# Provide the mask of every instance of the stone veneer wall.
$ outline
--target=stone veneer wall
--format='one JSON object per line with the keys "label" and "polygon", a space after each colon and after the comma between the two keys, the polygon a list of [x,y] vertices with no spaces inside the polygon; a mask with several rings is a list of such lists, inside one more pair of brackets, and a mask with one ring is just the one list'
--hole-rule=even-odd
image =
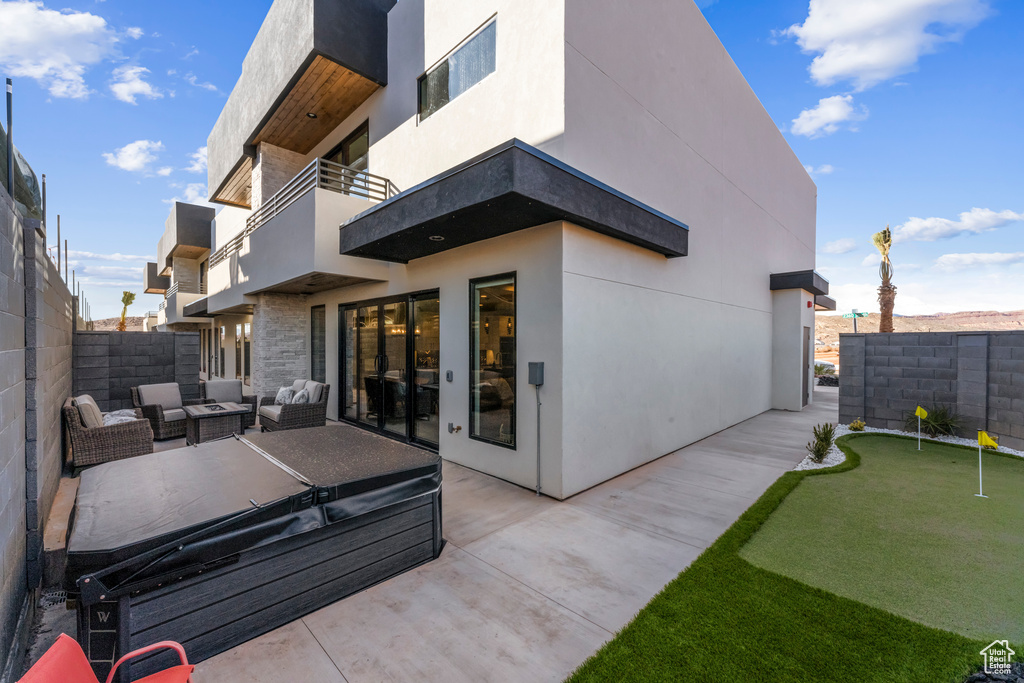
{"label": "stone veneer wall", "polygon": [[34,603],[31,594],[40,584],[42,573],[42,529],[56,491],[63,464],[59,408],[71,390],[71,348],[76,304],[54,265],[46,256],[45,239],[40,233],[38,221],[23,221],[15,212],[9,196],[0,189],[0,573],[0,680],[19,666]]}
{"label": "stone veneer wall", "polygon": [[273,294],[265,293],[259,295],[252,314],[251,369],[254,395],[261,396],[273,394],[282,386],[290,386],[295,379],[309,377],[307,338],[310,321],[309,308],[304,295]]}
{"label": "stone veneer wall", "polygon": [[89,394],[104,412],[132,407],[130,389],[139,385],[177,382],[183,399],[199,399],[199,375],[200,353],[198,332],[78,332],[75,336],[74,359],[74,395]]}
{"label": "stone veneer wall", "polygon": [[199,293],[199,261],[195,259],[191,259],[182,257],[172,257],[172,284],[178,284],[179,288],[178,292],[189,293]]}
{"label": "stone veneer wall", "polygon": [[840,334],[840,392],[839,421],[845,423],[862,417],[870,427],[900,428],[906,414],[922,404],[926,408],[939,404],[951,407],[963,418],[965,431],[969,436],[979,428],[999,437],[1001,444],[1014,449],[1024,449],[1024,332],[962,332],[944,333]]}
{"label": "stone veneer wall", "polygon": [[254,211],[262,206],[263,202],[277,192],[303,169],[305,156],[264,142],[258,145],[256,159],[253,165],[251,180],[251,206]]}

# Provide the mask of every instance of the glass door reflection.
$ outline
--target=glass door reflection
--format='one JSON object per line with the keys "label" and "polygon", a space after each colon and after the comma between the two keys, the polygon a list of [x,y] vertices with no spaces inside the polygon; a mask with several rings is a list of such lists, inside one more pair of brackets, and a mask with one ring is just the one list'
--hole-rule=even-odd
{"label": "glass door reflection", "polygon": [[357,309],[357,340],[358,356],[357,367],[358,371],[357,388],[359,393],[358,408],[358,421],[378,428],[381,414],[380,407],[381,400],[380,361],[378,337],[379,333],[379,306],[370,306]]}
{"label": "glass door reflection", "polygon": [[407,435],[407,388],[408,384],[407,367],[407,315],[408,305],[406,301],[383,304],[383,352],[381,360],[383,367],[382,379],[383,393],[383,429],[394,434]]}

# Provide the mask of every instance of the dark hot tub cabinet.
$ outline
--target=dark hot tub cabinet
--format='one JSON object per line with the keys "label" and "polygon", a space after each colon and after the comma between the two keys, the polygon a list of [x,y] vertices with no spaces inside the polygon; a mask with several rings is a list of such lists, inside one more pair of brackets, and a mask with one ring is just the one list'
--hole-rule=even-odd
{"label": "dark hot tub cabinet", "polygon": [[[441,522],[441,460],[435,454],[348,426],[330,426],[237,437],[105,464],[82,473],[68,553],[68,587],[78,598],[79,640],[101,681],[120,654],[164,639],[183,643],[191,662],[203,660],[340,599],[438,557],[443,546]],[[131,664],[120,680],[136,680],[169,664],[166,651]]]}

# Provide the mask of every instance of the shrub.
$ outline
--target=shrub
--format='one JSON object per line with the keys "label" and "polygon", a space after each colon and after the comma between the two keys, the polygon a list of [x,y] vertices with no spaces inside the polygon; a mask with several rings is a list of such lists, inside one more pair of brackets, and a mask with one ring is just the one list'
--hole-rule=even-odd
{"label": "shrub", "polygon": [[[938,405],[925,409],[929,412],[927,417],[921,419],[921,431],[930,436],[956,436],[962,428],[962,420],[956,412],[947,406]],[[916,432],[918,428],[918,419],[914,412],[908,412],[905,421],[905,429],[912,432]]]}
{"label": "shrub", "polygon": [[835,426],[830,423],[824,423],[818,425],[813,428],[814,440],[808,443],[806,448],[812,460],[816,463],[822,463],[834,444],[835,436]]}
{"label": "shrub", "polygon": [[835,375],[835,368],[832,366],[819,363],[814,364],[814,375]]}
{"label": "shrub", "polygon": [[848,426],[850,430],[856,432],[860,432],[864,431],[866,424],[862,419],[858,418],[849,424]]}

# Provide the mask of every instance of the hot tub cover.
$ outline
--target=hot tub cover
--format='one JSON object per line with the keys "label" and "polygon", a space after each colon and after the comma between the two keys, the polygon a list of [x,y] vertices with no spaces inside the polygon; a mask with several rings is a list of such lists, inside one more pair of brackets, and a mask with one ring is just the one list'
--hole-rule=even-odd
{"label": "hot tub cover", "polygon": [[441,461],[436,454],[349,426],[331,426],[230,438],[104,464],[82,472],[73,529],[68,546],[68,588],[77,587],[85,604],[173,581],[237,559],[239,553],[440,489]]}

